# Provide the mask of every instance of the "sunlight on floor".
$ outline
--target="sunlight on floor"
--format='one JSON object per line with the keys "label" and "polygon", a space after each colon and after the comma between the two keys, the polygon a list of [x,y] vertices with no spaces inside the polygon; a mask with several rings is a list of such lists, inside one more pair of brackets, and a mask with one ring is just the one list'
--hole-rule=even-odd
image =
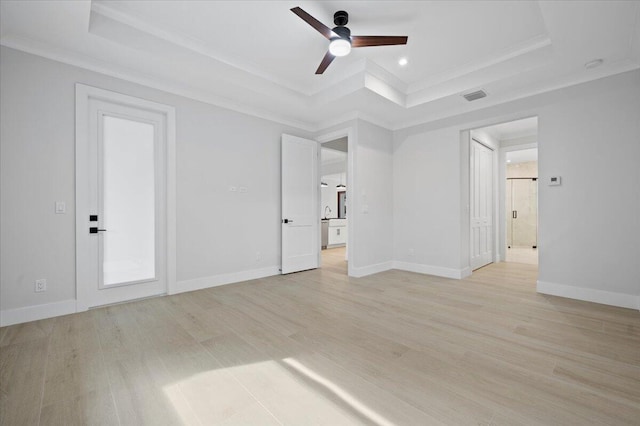
{"label": "sunlight on floor", "polygon": [[338,397],[356,411],[377,425],[393,425],[393,423],[371,409],[357,399],[352,395],[332,382],[319,375],[296,360],[292,358],[287,358],[282,361],[299,372],[328,390]]}
{"label": "sunlight on floor", "polygon": [[295,358],[286,358],[279,361],[269,360],[205,371],[164,386],[163,391],[179,419],[184,425],[191,424],[197,419],[203,420],[208,424],[232,421],[247,424],[269,424],[288,423],[294,419],[305,418],[310,421],[331,424],[359,423],[365,418],[368,422],[381,426],[390,426],[395,424],[372,409],[340,386],[309,368]]}

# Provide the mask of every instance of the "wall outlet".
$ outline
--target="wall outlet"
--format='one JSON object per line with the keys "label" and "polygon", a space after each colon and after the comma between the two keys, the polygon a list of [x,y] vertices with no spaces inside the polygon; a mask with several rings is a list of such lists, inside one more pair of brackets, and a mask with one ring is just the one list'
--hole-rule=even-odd
{"label": "wall outlet", "polygon": [[256,262],[260,262],[262,259],[262,257],[261,252],[257,251],[256,254]]}
{"label": "wall outlet", "polygon": [[230,186],[229,189],[230,192],[237,192],[237,187],[235,186]]}
{"label": "wall outlet", "polygon": [[415,252],[413,248],[409,249],[408,253],[409,257],[413,257],[415,254]]}
{"label": "wall outlet", "polygon": [[45,292],[47,289],[47,283],[46,279],[39,279],[35,281],[34,292]]}
{"label": "wall outlet", "polygon": [[238,191],[241,193],[246,193],[247,191],[247,187],[242,186],[238,188]]}

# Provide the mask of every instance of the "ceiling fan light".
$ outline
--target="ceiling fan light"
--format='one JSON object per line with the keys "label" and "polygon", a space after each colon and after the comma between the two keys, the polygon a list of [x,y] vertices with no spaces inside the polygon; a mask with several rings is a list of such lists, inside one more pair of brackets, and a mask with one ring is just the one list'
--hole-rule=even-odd
{"label": "ceiling fan light", "polygon": [[349,54],[351,50],[351,44],[348,40],[341,38],[335,38],[331,40],[329,47],[329,52],[334,56],[338,57],[345,56]]}

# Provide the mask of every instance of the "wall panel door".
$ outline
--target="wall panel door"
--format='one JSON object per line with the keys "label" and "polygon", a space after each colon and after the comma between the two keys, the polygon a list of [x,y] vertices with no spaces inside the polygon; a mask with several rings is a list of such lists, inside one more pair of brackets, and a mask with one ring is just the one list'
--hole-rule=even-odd
{"label": "wall panel door", "polygon": [[493,262],[493,154],[493,150],[472,139],[470,150],[470,221],[471,225],[470,236],[471,247],[470,252],[470,260],[472,271]]}

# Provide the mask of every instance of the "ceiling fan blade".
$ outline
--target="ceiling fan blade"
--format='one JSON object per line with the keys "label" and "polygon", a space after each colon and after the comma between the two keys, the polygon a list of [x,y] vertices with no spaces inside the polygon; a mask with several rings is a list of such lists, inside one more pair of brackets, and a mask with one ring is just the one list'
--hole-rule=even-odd
{"label": "ceiling fan blade", "polygon": [[378,46],[395,45],[402,45],[407,44],[408,36],[352,36],[351,39],[353,48],[360,47]]}
{"label": "ceiling fan blade", "polygon": [[295,7],[290,10],[322,34],[325,38],[329,39],[334,36],[335,36],[330,28],[323,24],[315,18],[299,7]]}
{"label": "ceiling fan blade", "polygon": [[334,54],[333,56],[328,50],[323,59],[315,73],[316,74],[323,74],[323,73],[335,58]]}

